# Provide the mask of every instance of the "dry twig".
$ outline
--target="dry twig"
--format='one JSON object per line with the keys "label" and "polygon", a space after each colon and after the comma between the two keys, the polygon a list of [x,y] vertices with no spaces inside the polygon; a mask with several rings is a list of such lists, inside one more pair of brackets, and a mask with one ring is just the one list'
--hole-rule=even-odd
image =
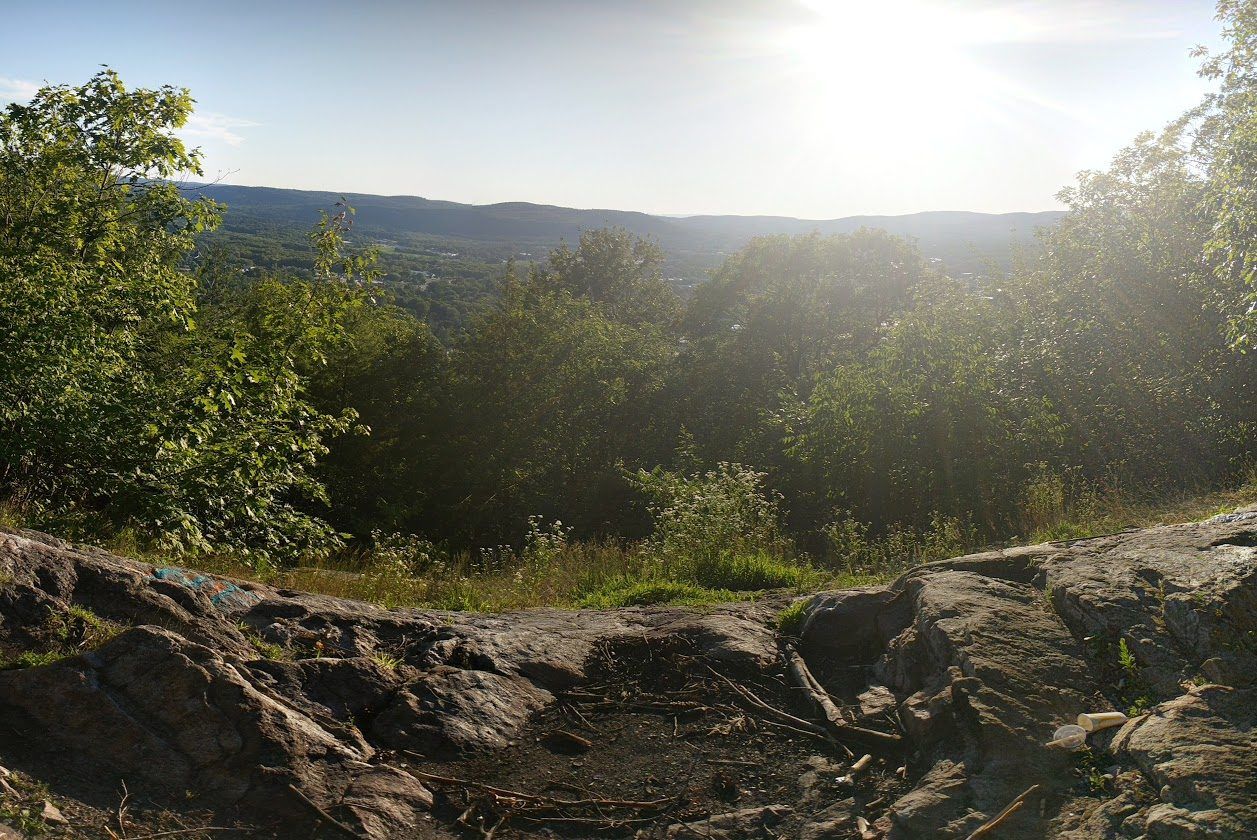
{"label": "dry twig", "polygon": [[968,836],[965,840],[976,840],[988,833],[1001,824],[1013,814],[1022,807],[1028,797],[1038,790],[1039,785],[1035,784],[1017,797],[999,813],[979,827]]}
{"label": "dry twig", "polygon": [[785,652],[787,667],[796,684],[807,693],[811,700],[827,723],[828,734],[836,739],[855,742],[861,745],[886,749],[899,747],[901,740],[899,736],[849,724],[810,671],[802,658],[792,646],[786,645]]}
{"label": "dry twig", "polygon": [[338,820],[311,799],[293,784],[288,784],[289,789],[304,803],[314,811],[325,821],[348,836],[356,838],[364,838],[361,834],[346,824]]}

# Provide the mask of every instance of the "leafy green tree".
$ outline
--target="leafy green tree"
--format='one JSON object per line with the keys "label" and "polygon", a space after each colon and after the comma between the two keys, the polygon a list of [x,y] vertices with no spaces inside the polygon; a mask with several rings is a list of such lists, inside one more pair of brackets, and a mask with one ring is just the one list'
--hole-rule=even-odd
{"label": "leafy green tree", "polygon": [[326,219],[316,232],[317,270],[312,281],[202,286],[198,274],[181,268],[198,235],[218,223],[220,207],[190,198],[172,179],[182,174],[200,174],[200,158],[176,137],[194,104],[185,89],[127,90],[113,70],[103,70],[81,87],[44,87],[27,105],[11,104],[0,117],[0,359],[0,498],[26,506],[37,520],[93,529],[130,528],[180,550],[203,551],[232,548],[270,556],[325,546],[335,540],[327,525],[300,510],[298,499],[323,495],[311,468],[325,449],[324,438],[348,427],[353,415],[319,413],[305,398],[304,372],[341,339],[343,318],[365,300],[366,258],[342,255],[345,215]]}
{"label": "leafy green tree", "polygon": [[668,326],[680,315],[681,301],[661,275],[666,256],[656,243],[634,236],[622,228],[604,228],[583,232],[575,250],[564,244],[549,253],[547,267],[535,269],[532,282],[540,287],[565,290],[574,296],[588,299],[600,305],[608,317],[626,324]]}
{"label": "leafy green tree", "polygon": [[1200,74],[1220,85],[1189,117],[1197,123],[1194,141],[1196,157],[1208,174],[1207,206],[1213,226],[1206,250],[1222,289],[1232,307],[1232,340],[1244,351],[1257,346],[1257,163],[1257,4],[1251,0],[1218,0],[1217,12],[1228,47],[1215,55],[1200,51],[1205,60]]}
{"label": "leafy green tree", "polygon": [[1202,261],[1211,221],[1203,185],[1176,125],[1160,136],[1143,135],[1103,172],[1082,172],[1076,186],[1061,193],[1071,211],[1045,239],[1043,255],[1010,281],[1004,292],[1014,301],[1023,330],[1020,340],[1028,389],[1049,400],[1058,414],[1070,421],[1064,466],[1079,466],[1093,479],[1115,471],[1141,486],[1211,480],[1242,454],[1252,419],[1253,362],[1230,351],[1225,340],[1227,299]]}
{"label": "leafy green tree", "polygon": [[811,476],[797,475],[798,462],[785,457],[782,419],[799,401],[806,401],[818,376],[840,364],[865,357],[905,305],[908,293],[928,272],[912,244],[879,231],[862,230],[850,235],[777,236],[756,238],[715,272],[711,280],[697,289],[685,316],[686,348],[681,360],[682,377],[675,388],[678,421],[694,434],[699,454],[708,463],[731,458],[767,469],[776,488],[792,496],[792,515],[805,519],[818,512],[810,500],[826,495]]}
{"label": "leafy green tree", "polygon": [[338,527],[363,536],[376,529],[407,533],[444,533],[448,527],[449,495],[446,491],[465,463],[452,446],[456,429],[447,352],[424,322],[395,307],[385,305],[361,307],[347,320],[345,344],[311,375],[310,398],[327,415],[349,407],[359,415],[359,432],[335,438],[319,470],[330,495],[329,520]]}
{"label": "leafy green tree", "polygon": [[1056,452],[1059,447],[1059,422],[1045,402],[1022,393],[1007,350],[1015,331],[996,305],[955,281],[937,280],[918,287],[912,305],[867,359],[841,365],[824,375],[791,423],[790,454],[812,470],[830,506],[851,510],[862,520],[885,526],[898,521],[924,524],[935,510],[955,515],[975,513],[991,525],[1010,511],[1000,505],[1020,480],[1020,467],[1031,452]]}
{"label": "leafy green tree", "polygon": [[597,302],[533,282],[508,279],[498,305],[474,320],[466,338],[457,346],[454,366],[461,430],[456,447],[464,456],[465,485],[456,491],[464,529],[478,539],[513,539],[529,515],[540,514],[547,522],[558,518],[586,533],[608,530],[624,522],[628,490],[616,462],[623,460],[631,465],[658,463],[659,447],[652,409],[666,376],[674,352],[658,326],[629,324],[612,318]]}
{"label": "leafy green tree", "polygon": [[131,478],[135,446],[150,437],[145,409],[155,387],[153,374],[137,362],[166,332],[193,328],[196,280],[178,270],[178,263],[193,246],[195,235],[218,222],[217,206],[189,200],[167,178],[181,172],[200,172],[199,157],[173,135],[191,113],[192,101],[185,89],[126,90],[114,72],[105,70],[80,87],[44,87],[28,105],[10,104],[0,117],[0,355],[0,484],[4,495],[56,507],[90,502]]}

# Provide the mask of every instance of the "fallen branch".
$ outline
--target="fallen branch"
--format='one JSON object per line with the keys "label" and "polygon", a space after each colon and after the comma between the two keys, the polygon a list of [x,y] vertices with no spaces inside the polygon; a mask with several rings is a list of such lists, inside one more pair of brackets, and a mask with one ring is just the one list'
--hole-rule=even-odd
{"label": "fallen branch", "polygon": [[825,718],[834,727],[846,726],[847,722],[837,707],[812,673],[802,658],[791,645],[786,645],[785,652],[788,669],[798,685],[806,692]]}
{"label": "fallen branch", "polygon": [[334,817],[305,794],[293,784],[288,784],[289,788],[299,799],[313,810],[325,821],[348,836],[364,840],[364,836],[349,826]]}
{"label": "fallen branch", "polygon": [[164,838],[204,832],[227,831],[243,832],[240,828],[206,826],[208,827],[190,828],[164,831],[150,834],[138,835],[128,840],[156,840],[156,838]]}
{"label": "fallen branch", "polygon": [[901,742],[900,736],[849,724],[810,671],[802,658],[791,645],[786,645],[785,652],[787,667],[796,684],[807,693],[813,704],[827,723],[828,734],[837,740],[851,741],[861,745],[889,749],[898,748]]}
{"label": "fallen branch", "polygon": [[708,670],[721,680],[737,694],[754,707],[788,726],[825,738],[827,734],[824,728],[789,714],[772,706],[759,698],[747,689],[738,685],[708,665]]}
{"label": "fallen branch", "polygon": [[[531,794],[500,788],[469,780],[423,772],[410,768],[408,772],[421,780],[476,789],[499,797],[554,807],[611,807],[633,809],[646,809],[657,808],[675,801],[674,797],[644,801],[591,798],[579,800],[562,799],[536,794]],[[407,752],[408,756],[416,754]]]}
{"label": "fallen branch", "polygon": [[996,828],[1024,805],[1026,799],[1039,789],[1039,785],[1035,784],[1017,797],[997,815],[980,826],[968,836],[965,840],[976,840]]}

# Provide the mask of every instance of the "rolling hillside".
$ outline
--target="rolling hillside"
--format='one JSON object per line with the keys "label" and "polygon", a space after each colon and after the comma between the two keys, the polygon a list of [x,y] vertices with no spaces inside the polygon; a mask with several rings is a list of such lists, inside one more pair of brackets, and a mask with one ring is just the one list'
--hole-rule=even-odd
{"label": "rolling hillside", "polygon": [[618,225],[642,236],[652,237],[669,253],[671,272],[691,282],[700,281],[705,272],[756,235],[851,232],[861,227],[875,227],[916,239],[926,257],[939,259],[951,273],[981,272],[991,263],[1005,267],[1016,247],[1033,244],[1036,229],[1054,224],[1061,215],[1058,211],[989,214],[955,211],[937,211],[898,216],[856,216],[822,221],[775,216],[695,216],[679,218],[619,210],[570,208],[521,202],[474,205],[409,196],[385,196],[224,185],[203,186],[199,192],[228,206],[225,231],[245,235],[278,228],[306,229],[321,211],[343,197],[356,208],[358,229],[369,236],[400,242],[447,240],[492,247],[476,251],[496,260],[515,255],[522,249],[543,251],[561,242],[576,240],[582,230]]}

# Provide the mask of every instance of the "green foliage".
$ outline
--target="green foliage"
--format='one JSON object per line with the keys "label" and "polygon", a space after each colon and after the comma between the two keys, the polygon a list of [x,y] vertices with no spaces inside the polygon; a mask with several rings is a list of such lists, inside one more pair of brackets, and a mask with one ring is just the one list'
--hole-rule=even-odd
{"label": "green foliage", "polygon": [[[1069,214],[1009,276],[940,277],[911,243],[879,231],[753,239],[682,302],[665,283],[661,249],[622,230],[593,230],[519,270],[510,262],[494,294],[485,285],[486,255],[426,254],[427,242],[382,241],[357,249],[352,209],[339,202],[304,240],[244,212],[226,238],[207,238],[223,208],[193,199],[171,179],[199,169],[199,156],[176,138],[193,105],[182,89],[127,90],[110,70],[79,87],[50,87],[0,118],[0,516],[127,548],[250,562],[255,572],[386,603],[482,610],[557,604],[716,600],[732,593],[815,586],[828,577],[803,551],[825,556],[846,582],[874,580],[1010,538],[1066,539],[1136,523],[1151,515],[1146,500],[1233,481],[1252,460],[1257,354],[1240,355],[1257,262],[1252,256],[1253,3],[1226,0],[1219,6],[1231,45],[1203,70],[1221,82],[1219,94],[1162,134],[1141,136],[1102,172],[1085,172],[1061,195]],[[439,314],[427,274],[382,286],[381,271],[399,271],[407,259],[473,259],[457,312]]]}
{"label": "green foliage", "polygon": [[779,495],[763,488],[764,474],[738,464],[721,463],[713,470],[689,476],[659,468],[652,471],[640,470],[631,480],[648,501],[655,528],[641,549],[665,579],[688,581],[701,586],[753,590],[802,585],[810,576],[809,568],[785,560],[791,549],[780,528]]}
{"label": "green foliage", "polygon": [[1257,346],[1257,251],[1252,244],[1257,233],[1257,72],[1257,4],[1251,0],[1217,0],[1218,19],[1222,22],[1226,49],[1211,55],[1202,50],[1201,75],[1219,85],[1189,117],[1197,122],[1192,146],[1206,170],[1207,193],[1204,205],[1211,213],[1211,229],[1205,252],[1213,266],[1219,294],[1231,315],[1231,337],[1239,349],[1249,350]]}
{"label": "green foliage", "polygon": [[74,534],[133,530],[176,552],[243,551],[268,556],[318,550],[336,542],[332,530],[297,505],[325,498],[312,467],[326,451],[324,439],[350,427],[352,411],[318,412],[305,398],[304,369],[323,363],[342,337],[345,314],[365,304],[370,256],[343,254],[346,213],[324,219],[314,235],[316,272],[308,283],[269,278],[254,284],[227,283],[208,269],[198,274],[179,269],[199,233],[218,224],[220,207],[188,198],[170,178],[183,173],[200,174],[199,156],[174,136],[190,115],[193,100],[183,89],[127,90],[115,73],[105,69],[82,87],[45,87],[26,105],[10,105],[0,117],[0,319],[0,357],[0,494],[38,523]]}
{"label": "green foliage", "polygon": [[547,267],[535,269],[531,282],[542,288],[562,290],[598,303],[611,319],[624,323],[666,325],[681,314],[681,303],[675,292],[664,282],[662,275],[665,256],[657,244],[633,236],[622,228],[605,228],[582,232],[577,249],[562,245],[550,253]]}
{"label": "green foliage", "polygon": [[1125,637],[1119,639],[1118,652],[1118,663],[1121,668],[1128,676],[1133,677],[1137,674],[1138,668],[1136,660],[1127,643]]}
{"label": "green foliage", "polygon": [[497,306],[477,319],[455,355],[455,405],[463,407],[452,442],[466,456],[459,464],[454,492],[459,503],[454,513],[464,530],[482,542],[514,537],[528,516],[539,512],[547,519],[563,518],[583,530],[619,516],[627,495],[616,464],[629,453],[652,449],[651,406],[663,387],[671,351],[662,331],[654,325],[638,326],[613,319],[600,304],[562,289],[551,291],[535,283],[510,279]]}
{"label": "green foliage", "polygon": [[0,670],[16,669],[20,668],[39,667],[55,663],[77,654],[62,650],[50,650],[46,651],[25,651],[12,659],[0,662]]}
{"label": "green foliage", "polygon": [[99,616],[89,609],[79,605],[72,605],[63,611],[51,608],[39,629],[39,635],[44,642],[41,650],[26,650],[13,657],[0,662],[0,668],[7,669],[44,666],[89,651],[96,650],[122,632],[123,626]]}
{"label": "green foliage", "polygon": [[1081,778],[1088,794],[1100,797],[1108,797],[1113,789],[1113,779],[1106,775],[1104,769],[1107,759],[1111,761],[1111,757],[1106,753],[1095,752],[1090,746],[1072,753],[1075,774]]}
{"label": "green foliage", "polygon": [[796,601],[776,615],[775,623],[778,630],[784,635],[796,636],[800,633],[807,616],[810,599],[805,598]]}
{"label": "green foliage", "polygon": [[833,520],[822,528],[833,566],[847,570],[848,575],[861,574],[884,578],[923,563],[963,555],[977,550],[981,544],[976,528],[967,520],[934,513],[927,526],[920,529],[900,523],[893,524],[882,533],[874,535],[869,525],[855,519],[848,511],[838,510]]}
{"label": "green foliage", "polygon": [[596,591],[583,596],[578,603],[581,608],[610,609],[625,607],[667,604],[694,606],[746,599],[746,592],[735,592],[728,589],[712,589],[686,582],[671,580],[629,580],[610,583]]}
{"label": "green foliage", "polygon": [[401,659],[397,657],[381,651],[377,651],[372,653],[370,658],[383,668],[390,671],[396,671],[402,663]]}

